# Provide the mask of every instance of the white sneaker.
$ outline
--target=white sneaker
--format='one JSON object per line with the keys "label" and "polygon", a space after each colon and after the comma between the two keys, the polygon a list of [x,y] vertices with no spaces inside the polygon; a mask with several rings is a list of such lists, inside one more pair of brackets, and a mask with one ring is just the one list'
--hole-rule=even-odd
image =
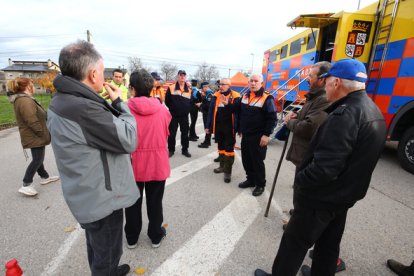
{"label": "white sneaker", "polygon": [[60,177],[58,176],[50,176],[47,178],[41,178],[41,182],[39,182],[43,185],[59,180]]}
{"label": "white sneaker", "polygon": [[29,196],[34,196],[38,194],[38,192],[34,189],[33,185],[29,185],[31,186],[22,186],[18,191],[19,193]]}
{"label": "white sneaker", "polygon": [[137,243],[133,245],[129,245],[127,242],[127,248],[129,249],[133,249],[137,247]]}

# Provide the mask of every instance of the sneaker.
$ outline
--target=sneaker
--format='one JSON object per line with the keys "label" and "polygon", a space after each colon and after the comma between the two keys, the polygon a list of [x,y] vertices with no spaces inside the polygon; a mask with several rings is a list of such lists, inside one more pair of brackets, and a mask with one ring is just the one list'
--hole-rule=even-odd
{"label": "sneaker", "polygon": [[301,268],[301,270],[302,276],[310,276],[311,274],[311,268],[309,266],[305,265],[304,264]]}
{"label": "sneaker", "polygon": [[187,151],[183,151],[182,154],[187,157],[189,157],[187,158],[191,157],[191,154]]}
{"label": "sneaker", "polygon": [[174,152],[173,151],[169,151],[169,158],[171,158],[174,154]]}
{"label": "sneaker", "polygon": [[389,259],[387,262],[388,267],[394,272],[398,275],[403,276],[414,276],[414,271],[411,267],[414,266],[414,261],[413,264],[409,267],[410,266],[404,266],[403,264],[392,259]]}
{"label": "sneaker", "polygon": [[214,169],[214,173],[223,173],[224,172],[224,168],[223,167],[219,167]]}
{"label": "sneaker", "polygon": [[231,179],[231,173],[228,173],[224,172],[224,182],[226,183],[230,183]]}
{"label": "sneaker", "polygon": [[136,243],[132,245],[131,245],[127,243],[127,248],[129,249],[133,249],[137,247],[137,243]]}
{"label": "sneaker", "polygon": [[255,196],[260,196],[264,191],[264,187],[258,187],[258,186],[253,190],[252,195]]}
{"label": "sneaker", "polygon": [[119,266],[118,265],[117,271],[118,269],[118,275],[120,276],[124,276],[128,274],[130,270],[130,266],[128,264],[124,264]]}
{"label": "sneaker", "polygon": [[216,158],[215,157],[214,162],[220,162],[220,156]]}
{"label": "sneaker", "polygon": [[270,274],[260,269],[256,269],[254,273],[254,276],[272,276],[272,274]]}
{"label": "sneaker", "polygon": [[18,191],[19,193],[29,196],[34,196],[38,194],[38,192],[34,189],[33,185],[28,185],[30,186],[22,186]]}
{"label": "sneaker", "polygon": [[158,243],[152,243],[152,247],[155,248],[161,247],[160,246],[160,245],[162,241],[166,236],[166,229],[163,227],[161,227],[161,229],[163,232],[164,233],[161,239]]}
{"label": "sneaker", "polygon": [[60,179],[60,177],[58,176],[50,176],[47,178],[41,178],[41,185],[45,185],[49,183],[54,182]]}
{"label": "sneaker", "polygon": [[202,143],[197,146],[200,148],[209,148],[210,144],[209,144]]}
{"label": "sneaker", "polygon": [[245,181],[241,183],[239,183],[238,187],[241,188],[255,187],[255,184],[250,183],[247,179],[246,181]]}

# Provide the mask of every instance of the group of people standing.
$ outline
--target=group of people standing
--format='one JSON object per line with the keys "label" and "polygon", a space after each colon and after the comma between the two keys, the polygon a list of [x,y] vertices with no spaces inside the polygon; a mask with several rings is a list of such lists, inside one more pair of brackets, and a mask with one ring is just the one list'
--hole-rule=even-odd
{"label": "group of people standing", "polygon": [[[264,162],[268,143],[276,123],[276,110],[273,96],[262,87],[263,74],[251,74],[249,81],[249,91],[243,95],[231,90],[231,79],[220,79],[218,91],[212,92],[208,82],[201,83],[202,94],[186,83],[186,71],[178,70],[177,81],[164,92],[159,82],[160,76],[156,73],[149,74],[144,70],[133,71],[130,78],[130,87],[133,97],[126,104],[123,89],[114,77],[114,83],[104,83],[102,58],[91,43],[78,41],[63,48],[60,53],[59,62],[62,74],[57,76],[53,83],[57,91],[49,107],[46,126],[46,113],[33,97],[33,83],[23,77],[9,83],[11,101],[15,106],[23,147],[32,149],[33,160],[28,169],[19,192],[29,195],[36,193],[32,188],[33,176],[37,170],[44,184],[60,179],[48,175],[43,166],[44,148],[51,141],[62,184],[63,194],[71,212],[85,231],[89,265],[92,275],[126,275],[131,270],[127,264],[119,265],[122,249],[123,208],[126,216],[125,232],[128,249],[136,248],[142,226],[142,197],[145,190],[149,224],[147,233],[155,249],[168,234],[162,225],[163,219],[162,202],[166,180],[170,174],[169,160],[175,153],[175,139],[179,125],[181,133],[181,153],[190,158],[189,139],[197,135],[189,129],[189,115],[194,105],[201,109],[206,136],[199,148],[208,148],[211,144],[211,134],[215,134],[218,147],[220,164],[214,173],[224,173],[224,182],[230,182],[234,157],[234,148],[237,133],[241,139],[242,164],[246,174],[246,180],[237,186],[241,188],[254,187],[253,196],[260,196],[264,191],[266,178]],[[270,274],[260,269],[255,270],[255,276],[276,275],[296,275],[309,248],[314,247],[312,267],[302,266],[302,275],[334,275],[340,264],[339,249],[348,209],[365,196],[374,169],[385,142],[386,132],[385,121],[378,108],[369,98],[364,89],[367,77],[364,65],[356,60],[346,59],[334,63],[316,63],[308,76],[309,92],[306,96],[307,102],[299,113],[289,113],[285,119],[286,126],[294,134],[287,158],[296,165],[293,204],[290,220],[286,227]],[[391,261],[388,266],[404,268],[401,264]]]}

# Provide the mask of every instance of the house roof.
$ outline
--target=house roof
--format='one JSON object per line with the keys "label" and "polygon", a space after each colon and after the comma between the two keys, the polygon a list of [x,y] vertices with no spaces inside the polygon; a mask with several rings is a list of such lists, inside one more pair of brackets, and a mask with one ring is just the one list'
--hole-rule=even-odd
{"label": "house roof", "polygon": [[46,62],[46,65],[40,64],[35,65],[31,64],[14,64],[11,66],[6,67],[1,70],[5,71],[34,71],[41,72],[50,71],[50,68],[49,70]]}

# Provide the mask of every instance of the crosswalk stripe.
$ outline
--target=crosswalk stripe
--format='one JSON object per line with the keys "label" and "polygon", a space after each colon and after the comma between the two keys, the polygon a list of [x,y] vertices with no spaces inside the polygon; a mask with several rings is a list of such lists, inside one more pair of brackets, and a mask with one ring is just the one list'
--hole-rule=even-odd
{"label": "crosswalk stripe", "polygon": [[244,190],[228,205],[198,232],[183,246],[159,267],[156,270],[152,275],[214,275],[218,270],[223,262],[233,251],[237,243],[254,220],[255,220],[261,209],[259,204],[255,197],[252,196],[249,191]]}

